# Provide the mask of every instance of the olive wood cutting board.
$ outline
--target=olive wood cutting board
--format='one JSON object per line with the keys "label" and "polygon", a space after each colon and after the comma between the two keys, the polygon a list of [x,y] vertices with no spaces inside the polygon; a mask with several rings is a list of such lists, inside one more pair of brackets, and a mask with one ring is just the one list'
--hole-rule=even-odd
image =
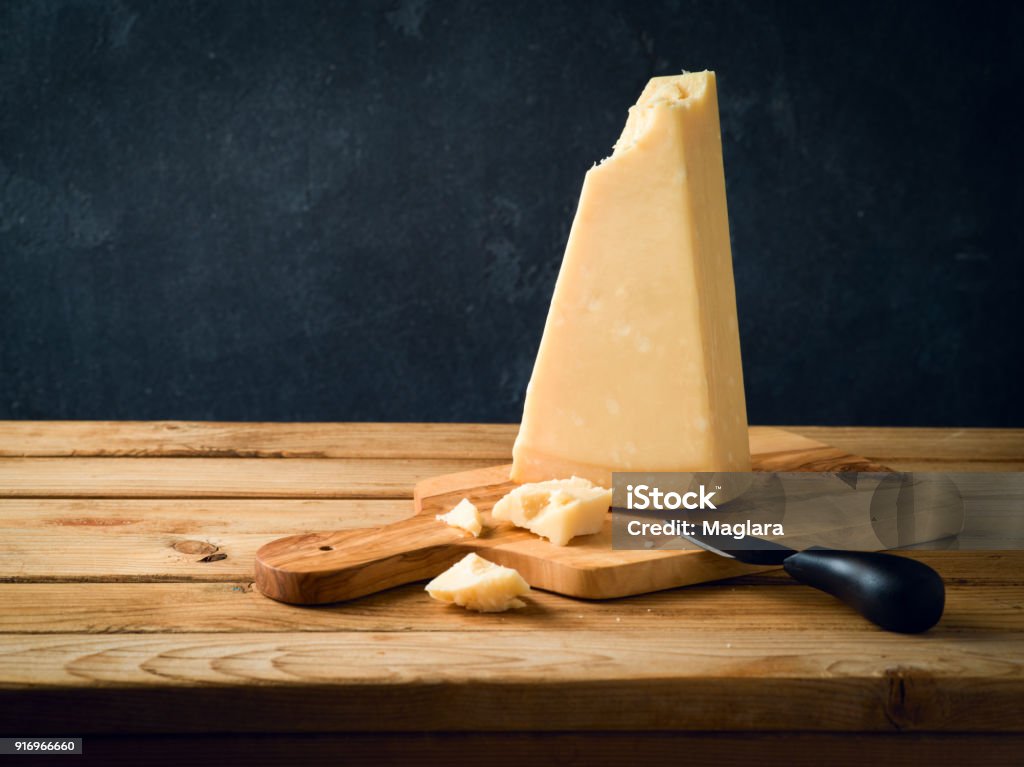
{"label": "olive wood cutting board", "polygon": [[[379,528],[333,532],[317,532],[283,538],[268,543],[257,551],[255,579],[258,588],[267,596],[292,604],[319,604],[352,599],[408,583],[433,578],[469,552],[477,552],[493,562],[517,569],[532,587],[575,597],[602,599],[622,597],[747,574],[772,568],[745,565],[701,550],[612,550],[610,517],[601,533],[576,538],[563,548],[505,522],[494,523],[489,515],[493,504],[516,485],[508,480],[510,466],[504,465],[435,477],[417,483],[414,494],[415,514],[404,520]],[[886,472],[884,466],[785,430],[760,428],[751,430],[750,440],[754,471]],[[434,516],[450,510],[461,498],[469,498],[481,511],[488,529],[478,538],[436,520]]]}

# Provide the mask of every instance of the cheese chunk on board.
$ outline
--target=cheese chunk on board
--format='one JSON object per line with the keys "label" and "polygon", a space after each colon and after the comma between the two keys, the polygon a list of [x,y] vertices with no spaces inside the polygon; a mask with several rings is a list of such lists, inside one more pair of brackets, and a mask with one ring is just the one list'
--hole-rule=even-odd
{"label": "cheese chunk on board", "polygon": [[493,519],[509,521],[547,539],[555,545],[565,546],[576,536],[593,534],[601,531],[611,504],[612,496],[611,490],[593,484],[584,478],[574,477],[567,480],[555,480],[518,486],[494,504],[492,511]]}
{"label": "cheese chunk on board", "polygon": [[481,515],[476,506],[466,498],[463,498],[452,510],[444,514],[435,515],[436,519],[450,526],[465,530],[477,538],[483,530],[483,523]]}
{"label": "cheese chunk on board", "polygon": [[526,397],[522,424],[513,449],[512,479],[523,484],[574,475],[610,488],[614,471],[747,471],[751,468],[715,80],[713,71],[652,79],[633,108],[611,156],[587,172]]}
{"label": "cheese chunk on board", "polygon": [[439,601],[456,604],[480,612],[498,612],[524,607],[525,603],[518,598],[530,592],[530,587],[516,570],[492,563],[474,553],[470,553],[450,568],[430,581],[425,588],[431,597]]}

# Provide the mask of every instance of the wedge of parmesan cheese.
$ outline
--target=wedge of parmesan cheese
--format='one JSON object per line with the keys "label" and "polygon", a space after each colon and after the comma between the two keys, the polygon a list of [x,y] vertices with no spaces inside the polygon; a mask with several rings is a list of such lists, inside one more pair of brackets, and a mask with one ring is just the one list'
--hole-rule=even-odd
{"label": "wedge of parmesan cheese", "polygon": [[480,612],[500,612],[524,607],[525,603],[518,598],[530,592],[530,587],[516,570],[492,563],[473,553],[471,553],[428,583],[425,589],[431,597],[439,601],[458,605]]}
{"label": "wedge of parmesan cheese", "polygon": [[612,156],[587,172],[525,400],[522,422],[513,450],[512,480],[520,484],[576,475],[610,487],[613,472],[749,472],[751,467],[715,77],[713,71],[652,78],[631,112]]}
{"label": "wedge of parmesan cheese", "polygon": [[476,506],[465,497],[455,507],[445,514],[436,515],[436,519],[449,525],[469,532],[475,537],[479,536],[483,529],[482,517]]}
{"label": "wedge of parmesan cheese", "polygon": [[586,479],[573,477],[569,479],[553,480],[523,485],[513,490],[495,504],[492,511],[493,519],[506,520],[548,539],[555,545],[566,546],[573,537],[600,532],[604,524],[611,504],[612,490],[597,486]]}

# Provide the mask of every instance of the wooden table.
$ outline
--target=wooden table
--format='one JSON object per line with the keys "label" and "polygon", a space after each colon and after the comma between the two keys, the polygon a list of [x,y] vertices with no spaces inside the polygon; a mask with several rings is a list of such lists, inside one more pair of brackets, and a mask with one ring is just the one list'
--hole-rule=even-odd
{"label": "wooden table", "polygon": [[[948,579],[948,607],[941,625],[925,636],[883,633],[831,599],[774,573],[609,602],[585,602],[537,592],[528,608],[511,614],[479,615],[433,603],[417,585],[321,609],[275,604],[252,589],[254,551],[271,538],[304,531],[380,525],[411,514],[410,489],[422,477],[508,462],[516,426],[460,425],[6,422],[0,431],[0,735],[82,735],[87,753],[114,764],[246,759],[253,764],[341,758],[382,763],[410,755],[421,763],[451,763],[461,754],[492,764],[517,763],[540,754],[567,764],[640,763],[647,759],[747,765],[783,753],[789,765],[847,762],[1020,764],[1024,758],[1024,555],[1004,552],[918,554]],[[1024,471],[1024,430],[793,428],[800,433],[903,470]]]}

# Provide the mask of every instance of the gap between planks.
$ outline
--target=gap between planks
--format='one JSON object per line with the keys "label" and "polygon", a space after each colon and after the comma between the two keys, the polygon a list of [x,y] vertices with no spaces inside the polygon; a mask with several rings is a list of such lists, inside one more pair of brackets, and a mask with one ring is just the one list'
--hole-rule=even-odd
{"label": "gap between planks", "polygon": [[[778,579],[754,586],[725,582],[641,595],[621,600],[585,601],[537,591],[530,593],[526,608],[503,614],[480,614],[433,601],[423,592],[423,584],[414,584],[345,603],[303,609],[271,601],[256,591],[251,582],[113,584],[0,584],[0,634],[118,634],[378,631],[382,632],[552,630],[600,629],[643,632],[670,628],[686,634],[705,634],[710,642],[725,642],[738,635],[761,636],[778,631],[813,632],[824,641],[855,642],[859,636],[878,634],[878,629],[832,598],[815,590]],[[1024,633],[1024,585],[970,585],[950,586],[943,621],[926,636],[933,646],[956,634]]]}
{"label": "gap between planks", "polygon": [[[284,534],[310,532],[313,528],[296,525],[292,530],[251,533],[214,532],[202,533],[144,532],[120,531],[116,529],[34,528],[7,528],[0,537],[0,582],[31,582],[37,580],[93,580],[110,582],[119,579],[243,580],[251,578],[256,552],[261,546]],[[1021,552],[972,551],[916,551],[914,557],[944,566],[943,576],[982,580],[997,578],[1020,583]],[[339,523],[329,529],[351,529],[358,526]],[[1010,573],[1002,568],[1019,568]],[[211,561],[210,555],[222,555]]]}
{"label": "gap between planks", "polygon": [[499,464],[508,461],[519,424],[393,423],[267,423],[160,421],[144,422],[59,421],[0,421],[0,456],[23,457],[70,457],[74,456],[143,457],[347,458],[403,458],[490,459]]}

